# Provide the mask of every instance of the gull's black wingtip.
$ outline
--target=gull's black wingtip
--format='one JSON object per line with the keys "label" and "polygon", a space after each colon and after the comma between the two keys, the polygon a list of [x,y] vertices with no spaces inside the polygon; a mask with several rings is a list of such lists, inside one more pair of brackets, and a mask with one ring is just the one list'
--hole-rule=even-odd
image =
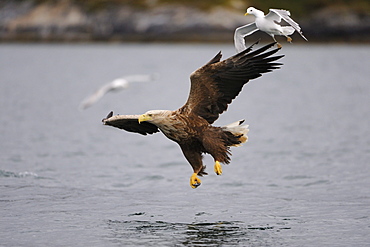
{"label": "gull's black wingtip", "polygon": [[105,121],[106,120],[113,116],[113,111],[111,111],[106,117],[102,119],[103,124]]}

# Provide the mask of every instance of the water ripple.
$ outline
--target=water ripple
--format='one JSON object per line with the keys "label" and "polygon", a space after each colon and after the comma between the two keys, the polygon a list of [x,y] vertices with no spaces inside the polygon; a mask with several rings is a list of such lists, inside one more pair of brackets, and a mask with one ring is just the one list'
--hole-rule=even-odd
{"label": "water ripple", "polygon": [[28,172],[28,171],[16,173],[16,172],[7,171],[3,170],[0,170],[0,177],[10,177],[19,178],[32,177],[37,178],[39,177],[38,174],[37,174],[33,172]]}
{"label": "water ripple", "polygon": [[243,246],[252,244],[263,245],[270,245],[274,242],[276,245],[276,240],[273,235],[281,229],[276,229],[272,226],[246,226],[243,222],[233,221],[204,222],[202,223],[175,223],[160,221],[126,221],[108,220],[107,224],[111,234],[107,237],[111,241],[125,245],[166,246]]}

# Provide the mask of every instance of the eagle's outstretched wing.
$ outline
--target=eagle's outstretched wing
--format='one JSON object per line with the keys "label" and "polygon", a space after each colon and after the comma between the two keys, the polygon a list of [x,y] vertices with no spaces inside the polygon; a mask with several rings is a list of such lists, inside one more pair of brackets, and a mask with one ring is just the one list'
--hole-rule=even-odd
{"label": "eagle's outstretched wing", "polygon": [[255,51],[251,51],[253,45],[241,52],[225,60],[221,61],[221,53],[219,53],[208,63],[191,74],[191,87],[188,99],[185,105],[178,111],[188,114],[195,114],[204,118],[211,124],[218,118],[221,113],[225,111],[234,98],[238,95],[242,88],[248,81],[259,77],[264,73],[277,69],[282,64],[273,62],[284,56],[272,56],[280,49],[276,49],[266,52],[264,52],[276,44],[272,43],[259,48]]}
{"label": "eagle's outstretched wing", "polygon": [[107,117],[102,120],[103,124],[126,130],[126,131],[138,133],[143,135],[152,134],[160,131],[159,130],[155,125],[148,122],[144,122],[140,123],[139,124],[138,119],[140,115],[119,115],[113,116],[113,112],[110,112]]}

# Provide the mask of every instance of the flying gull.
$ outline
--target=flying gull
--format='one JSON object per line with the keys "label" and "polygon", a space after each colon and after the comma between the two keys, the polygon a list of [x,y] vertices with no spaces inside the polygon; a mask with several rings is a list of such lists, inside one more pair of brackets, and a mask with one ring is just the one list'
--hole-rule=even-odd
{"label": "flying gull", "polygon": [[[244,15],[248,15],[250,14],[255,16],[255,22],[239,27],[235,30],[234,37],[234,42],[237,52],[241,52],[242,50],[246,49],[244,37],[245,37],[259,30],[265,32],[271,36],[277,44],[278,47],[281,48],[281,46],[276,40],[274,36],[277,35],[281,35],[286,37],[288,42],[292,42],[292,38],[287,35],[293,34],[295,30],[301,35],[303,39],[307,40],[304,36],[298,23],[297,23],[292,19],[290,17],[290,12],[286,10],[270,9],[270,12],[265,16],[263,12],[253,7],[249,7]],[[281,23],[281,18],[290,26],[282,26],[277,23]]]}
{"label": "flying gull", "polygon": [[137,75],[130,75],[119,78],[116,79],[111,82],[106,84],[101,87],[91,95],[84,99],[80,104],[79,108],[81,109],[85,109],[89,107],[95,103],[107,93],[110,92],[114,92],[119,91],[125,89],[129,87],[130,83],[141,82],[147,82],[155,80],[158,76],[157,74],[147,75],[143,74],[139,74]]}

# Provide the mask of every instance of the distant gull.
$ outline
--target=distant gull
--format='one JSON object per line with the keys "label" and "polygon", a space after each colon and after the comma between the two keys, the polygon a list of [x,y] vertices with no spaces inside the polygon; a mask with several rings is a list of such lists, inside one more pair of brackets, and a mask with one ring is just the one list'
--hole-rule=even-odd
{"label": "distant gull", "polygon": [[100,88],[94,93],[82,101],[79,107],[81,109],[85,109],[89,107],[99,100],[101,98],[107,93],[112,91],[119,91],[128,88],[130,83],[141,82],[148,82],[157,79],[158,75],[159,74],[154,74],[148,75],[141,74],[137,75],[131,75],[118,78],[109,83],[104,85]]}
{"label": "distant gull", "polygon": [[[292,34],[296,31],[307,41],[303,34],[299,25],[294,20],[290,18],[290,12],[286,10],[270,9],[270,11],[265,17],[264,12],[253,7],[249,7],[246,12],[245,15],[251,14],[255,16],[255,22],[239,27],[235,30],[234,37],[234,41],[237,52],[240,52],[246,49],[244,37],[250,35],[255,32],[259,30],[265,32],[271,36],[277,44],[280,49],[282,47],[275,39],[274,35],[281,35],[286,37],[288,42],[290,42],[293,40],[288,35]],[[282,19],[291,26],[282,26],[278,24]]]}

